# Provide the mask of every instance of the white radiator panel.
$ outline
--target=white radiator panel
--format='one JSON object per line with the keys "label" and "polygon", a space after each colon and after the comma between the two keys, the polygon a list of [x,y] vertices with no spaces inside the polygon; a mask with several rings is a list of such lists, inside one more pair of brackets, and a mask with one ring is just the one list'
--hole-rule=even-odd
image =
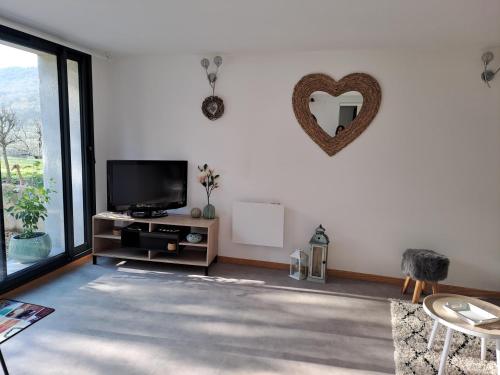
{"label": "white radiator panel", "polygon": [[277,247],[283,247],[284,233],[284,208],[281,204],[269,203],[234,202],[232,210],[232,242],[244,244]]}

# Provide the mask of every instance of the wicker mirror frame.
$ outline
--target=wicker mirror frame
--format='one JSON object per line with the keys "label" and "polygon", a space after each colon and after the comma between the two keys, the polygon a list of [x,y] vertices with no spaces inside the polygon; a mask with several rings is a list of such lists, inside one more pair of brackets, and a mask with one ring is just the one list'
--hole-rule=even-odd
{"label": "wicker mirror frame", "polygon": [[[376,115],[379,109],[381,101],[381,90],[377,81],[370,75],[363,73],[355,73],[347,75],[338,81],[325,74],[316,73],[304,76],[295,86],[293,93],[292,101],[294,112],[298,122],[311,139],[321,147],[329,156],[333,156],[357,138],[370,124]],[[341,132],[333,137],[323,130],[313,117],[309,107],[310,95],[316,91],[322,91],[334,96],[338,96],[346,92],[353,91],[359,92],[363,98],[363,103],[360,112],[350,124]]]}
{"label": "wicker mirror frame", "polygon": [[[224,103],[222,99],[220,97],[216,96],[210,96],[205,98],[202,104],[202,111],[205,116],[209,119],[213,121],[214,121],[221,117],[224,113]],[[217,109],[215,113],[213,113],[208,109],[213,102],[217,105]]]}

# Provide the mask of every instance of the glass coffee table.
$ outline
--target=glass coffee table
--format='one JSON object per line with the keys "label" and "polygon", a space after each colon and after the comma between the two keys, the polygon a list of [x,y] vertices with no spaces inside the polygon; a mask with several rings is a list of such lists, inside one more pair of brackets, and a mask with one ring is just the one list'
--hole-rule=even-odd
{"label": "glass coffee table", "polygon": [[486,352],[486,340],[490,339],[496,341],[496,350],[497,374],[500,375],[500,321],[490,323],[482,325],[473,325],[460,318],[458,314],[444,306],[448,303],[455,305],[466,303],[473,305],[495,316],[500,316],[500,307],[476,298],[451,294],[435,294],[426,297],[423,302],[423,307],[425,311],[434,321],[433,328],[429,340],[428,349],[431,349],[439,323],[447,327],[443,350],[440,361],[438,375],[444,375],[452,334],[455,331],[481,338],[481,358],[484,360]]}
{"label": "glass coffee table", "polygon": [[[0,344],[3,343],[28,327],[55,311],[54,309],[42,306],[9,299],[0,299]],[[2,353],[0,348],[0,361],[4,374],[8,375],[8,370]]]}

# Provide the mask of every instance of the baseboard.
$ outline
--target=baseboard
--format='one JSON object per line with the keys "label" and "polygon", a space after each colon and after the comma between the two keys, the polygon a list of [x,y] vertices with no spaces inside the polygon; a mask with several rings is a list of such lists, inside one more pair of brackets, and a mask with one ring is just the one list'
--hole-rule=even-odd
{"label": "baseboard", "polygon": [[394,285],[402,285],[404,279],[402,278],[386,276],[373,274],[362,273],[342,270],[332,269],[328,269],[328,275],[339,278],[359,280],[375,282]]}
{"label": "baseboard", "polygon": [[[379,275],[332,269],[328,269],[328,275],[334,277],[348,279],[368,281],[394,285],[402,286],[404,279],[402,278]],[[495,298],[500,298],[500,291],[496,291],[484,290],[444,284],[439,284],[439,291],[445,293],[449,293],[465,295],[474,297]],[[272,262],[258,260],[238,258],[222,256],[218,256],[218,260],[222,263],[234,264],[258,267],[263,268],[285,270],[289,270],[289,265],[284,263]]]}
{"label": "baseboard", "polygon": [[222,256],[218,256],[217,258],[219,262],[223,263],[243,265],[258,267],[263,268],[288,270],[290,265],[283,263],[271,262],[267,261],[263,261],[250,259],[238,258]]}
{"label": "baseboard", "polygon": [[500,299],[500,291],[494,291],[477,289],[451,285],[443,284],[439,284],[439,292],[443,292],[455,294],[465,295],[474,297],[491,298]]}

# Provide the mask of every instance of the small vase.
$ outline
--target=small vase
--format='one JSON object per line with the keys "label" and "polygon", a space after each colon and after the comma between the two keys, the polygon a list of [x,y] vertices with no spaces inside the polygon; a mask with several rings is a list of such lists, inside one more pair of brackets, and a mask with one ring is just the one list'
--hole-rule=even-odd
{"label": "small vase", "polygon": [[193,208],[191,211],[191,217],[194,218],[200,218],[202,214],[202,211],[198,208]]}
{"label": "small vase", "polygon": [[215,208],[212,204],[208,204],[204,207],[203,212],[203,218],[208,219],[214,219],[215,217]]}

